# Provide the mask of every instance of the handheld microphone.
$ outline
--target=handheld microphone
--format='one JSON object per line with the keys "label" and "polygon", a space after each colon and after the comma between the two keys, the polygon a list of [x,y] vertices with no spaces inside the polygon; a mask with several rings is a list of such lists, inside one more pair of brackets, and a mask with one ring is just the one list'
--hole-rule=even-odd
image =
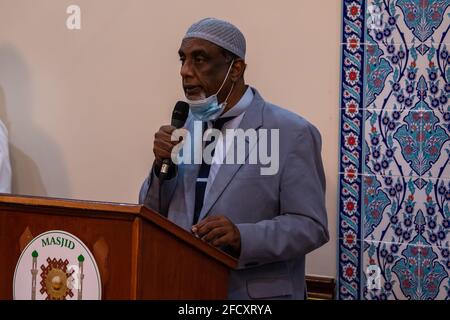
{"label": "handheld microphone", "polygon": [[[183,127],[185,123],[189,113],[189,104],[183,101],[178,101],[175,106],[172,114],[171,125],[177,128],[177,129]],[[171,159],[163,159],[161,167],[159,176],[160,182],[166,179],[168,175],[172,163]]]}

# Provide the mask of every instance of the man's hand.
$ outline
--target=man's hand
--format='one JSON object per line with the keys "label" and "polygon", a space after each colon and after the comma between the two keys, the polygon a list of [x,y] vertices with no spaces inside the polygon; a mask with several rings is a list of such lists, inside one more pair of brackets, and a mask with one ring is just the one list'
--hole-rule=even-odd
{"label": "man's hand", "polygon": [[180,141],[171,141],[171,136],[173,132],[176,128],[170,125],[166,125],[160,127],[159,131],[155,133],[153,151],[158,172],[162,164],[163,159],[170,159],[172,150]]}
{"label": "man's hand", "polygon": [[208,217],[192,227],[192,232],[203,240],[207,242],[216,247],[223,247],[227,246],[231,248],[231,254],[236,257],[240,256],[241,241],[239,229],[225,216],[208,216]]}

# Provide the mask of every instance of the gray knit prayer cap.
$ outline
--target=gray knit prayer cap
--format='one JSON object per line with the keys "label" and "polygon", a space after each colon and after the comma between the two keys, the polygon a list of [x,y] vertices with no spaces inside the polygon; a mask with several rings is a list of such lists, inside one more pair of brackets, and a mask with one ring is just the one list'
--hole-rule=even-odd
{"label": "gray knit prayer cap", "polygon": [[183,39],[190,38],[200,38],[211,42],[235,54],[240,58],[245,59],[246,47],[246,42],[244,37],[240,30],[235,26],[228,22],[214,18],[205,18],[193,24],[188,30]]}

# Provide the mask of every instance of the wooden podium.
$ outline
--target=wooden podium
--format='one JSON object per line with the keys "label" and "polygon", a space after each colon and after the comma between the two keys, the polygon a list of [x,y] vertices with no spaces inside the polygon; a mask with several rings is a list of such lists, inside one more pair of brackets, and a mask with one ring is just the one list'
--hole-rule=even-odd
{"label": "wooden podium", "polygon": [[200,240],[160,215],[141,205],[122,204],[30,197],[0,195],[0,299],[13,299],[13,279],[15,268],[21,252],[30,240],[42,233],[51,230],[63,230],[76,236],[86,245],[93,254],[100,272],[102,283],[102,299],[227,299],[229,270],[237,266],[237,260]]}

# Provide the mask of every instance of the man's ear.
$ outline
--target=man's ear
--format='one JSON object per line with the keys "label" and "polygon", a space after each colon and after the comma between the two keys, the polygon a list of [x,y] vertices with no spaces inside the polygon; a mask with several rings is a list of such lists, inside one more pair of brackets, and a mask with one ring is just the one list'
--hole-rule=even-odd
{"label": "man's ear", "polygon": [[230,72],[230,77],[233,82],[235,82],[240,79],[243,75],[246,68],[246,64],[244,60],[242,59],[236,59],[234,63],[232,68]]}

